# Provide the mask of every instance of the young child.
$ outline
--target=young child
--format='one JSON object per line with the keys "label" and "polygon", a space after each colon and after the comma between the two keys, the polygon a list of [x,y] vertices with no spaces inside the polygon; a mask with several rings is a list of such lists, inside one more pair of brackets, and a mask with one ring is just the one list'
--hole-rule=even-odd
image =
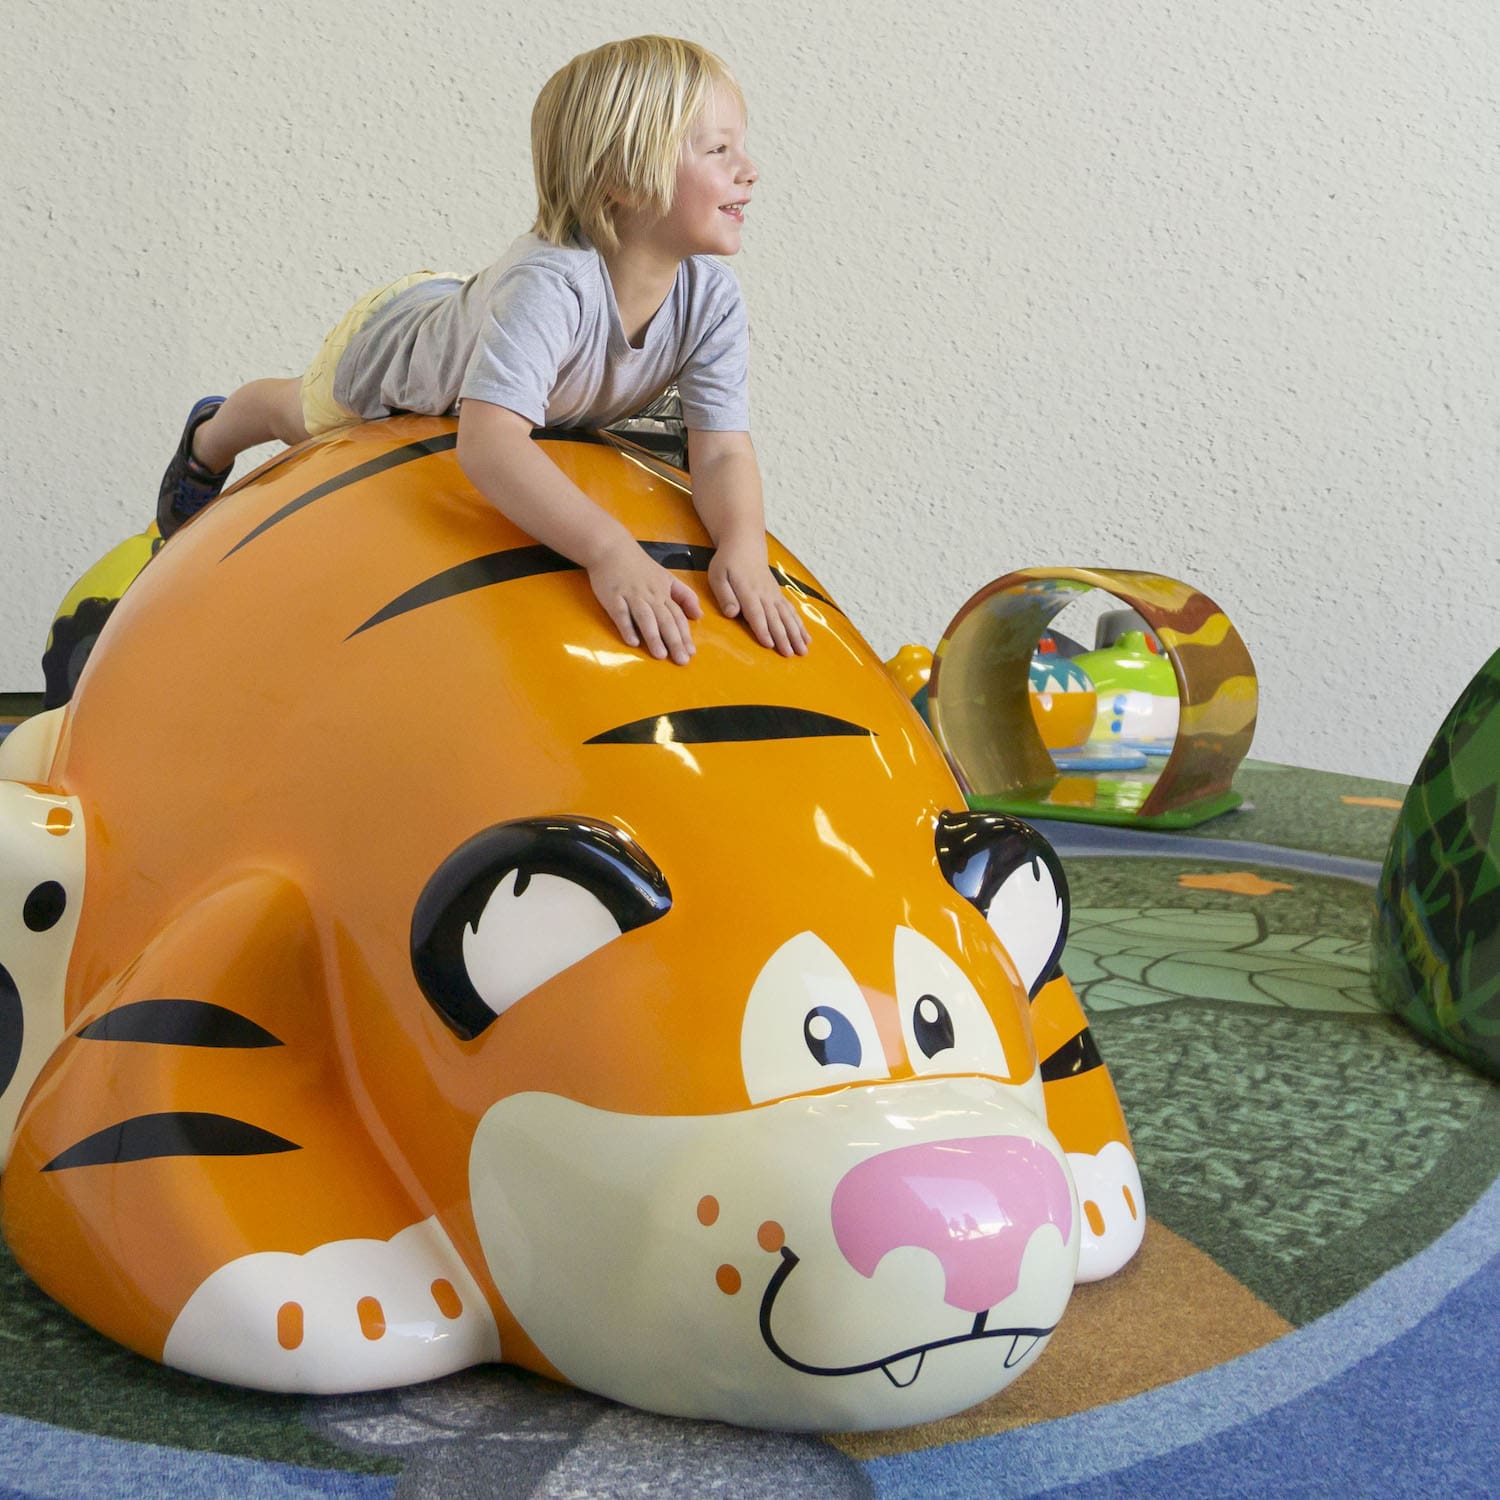
{"label": "young child", "polygon": [[468,278],[421,271],[366,295],[331,332],[303,378],[253,380],[225,399],[207,397],[195,404],[161,486],[157,520],[165,537],[219,494],[240,451],[275,438],[290,445],[335,427],[402,411],[441,414],[459,407],[458,459],[468,479],[517,526],[586,569],[594,593],[627,644],[685,665],[694,650],[690,622],[702,614],[694,590],[652,560],[625,528],[580,491],[529,438],[533,427],[598,427],[635,413],[675,381],[683,404],[695,506],[716,546],[707,581],[723,614],[742,618],[758,642],[785,655],[806,653],[809,637],[799,614],[768,568],[760,476],[748,429],[746,316],[736,281],[715,258],[736,254],[757,171],[746,152],[743,95],[723,62],[702,48],[673,38],[644,36],[606,45],[573,59],[545,84],[532,111],[532,151],[539,199],[536,223],[494,265]]}

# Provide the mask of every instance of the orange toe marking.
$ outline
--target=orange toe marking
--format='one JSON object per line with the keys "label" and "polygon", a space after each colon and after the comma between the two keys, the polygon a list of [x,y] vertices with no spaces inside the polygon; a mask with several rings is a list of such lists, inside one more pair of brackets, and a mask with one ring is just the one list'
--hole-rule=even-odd
{"label": "orange toe marking", "polygon": [[54,807],[48,811],[45,824],[47,832],[55,836],[63,836],[69,832],[73,823],[73,815],[70,809],[63,807]]}
{"label": "orange toe marking", "polygon": [[295,1302],[287,1302],[279,1308],[277,1316],[277,1336],[279,1344],[285,1349],[293,1350],[299,1347],[303,1340],[304,1332],[304,1314],[302,1306]]}
{"label": "orange toe marking", "polygon": [[718,1200],[711,1195],[706,1195],[699,1200],[697,1207],[697,1217],[700,1223],[705,1226],[711,1226],[718,1220],[720,1210]]}
{"label": "orange toe marking", "polygon": [[1122,1186],[1122,1192],[1128,1209],[1131,1215],[1132,1219],[1138,1218],[1138,1212],[1136,1204],[1132,1194],[1128,1186]]}
{"label": "orange toe marking", "polygon": [[367,1339],[373,1341],[382,1337],[386,1330],[386,1323],[383,1309],[379,1301],[373,1297],[365,1297],[360,1299],[357,1305],[358,1316],[362,1332]]}
{"label": "orange toe marking", "polygon": [[741,1289],[742,1279],[739,1272],[731,1265],[726,1264],[718,1267],[715,1276],[716,1283],[721,1291],[729,1295],[734,1295]]}
{"label": "orange toe marking", "polygon": [[459,1318],[463,1310],[462,1300],[453,1285],[447,1279],[437,1279],[431,1285],[430,1290],[435,1302],[443,1316],[451,1320]]}
{"label": "orange toe marking", "polygon": [[1085,1201],[1083,1206],[1089,1225],[1095,1236],[1102,1236],[1105,1231],[1105,1222],[1101,1211],[1093,1201]]}
{"label": "orange toe marking", "polygon": [[767,1221],[760,1226],[757,1235],[757,1240],[761,1248],[769,1252],[777,1252],[784,1246],[786,1238],[784,1228],[774,1221]]}

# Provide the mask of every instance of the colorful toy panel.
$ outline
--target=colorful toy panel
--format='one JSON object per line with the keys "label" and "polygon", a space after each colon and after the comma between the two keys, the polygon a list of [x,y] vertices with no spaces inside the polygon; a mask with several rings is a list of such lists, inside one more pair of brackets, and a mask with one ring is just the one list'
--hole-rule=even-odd
{"label": "colorful toy panel", "polygon": [[403,418],[329,435],[264,468],[186,526],[149,563],[107,620],[67,707],[24,723],[0,750],[0,990],[5,1096],[16,1122],[4,1184],[4,1231],[21,1266],[81,1319],[146,1356],[216,1380],[325,1393],[399,1385],[498,1358],[658,1411],[794,1429],[898,1426],[968,1407],[1025,1371],[1046,1346],[1076,1282],[1115,1271],[1140,1245],[1145,1205],[1118,1102],[1059,964],[1067,887],[1051,848],[1018,819],[969,811],[935,741],[872,652],[806,567],[773,541],[771,561],[813,632],[805,659],[766,652],[706,598],[708,546],[679,472],[617,444],[542,437],[557,464],[705,597],[693,664],[682,669],[622,646],[578,570],[513,528],[463,480],[452,421]]}
{"label": "colorful toy panel", "polygon": [[1091,737],[1104,744],[1136,749],[1149,754],[1167,754],[1175,740],[1179,723],[1179,702],[1176,678],[1169,662],[1155,650],[1145,632],[1129,630],[1111,646],[1078,656],[1074,665],[1094,686],[1097,702],[1096,720],[1091,727]]}
{"label": "colorful toy panel", "polygon": [[[1154,574],[1104,569],[1032,568],[1009,573],[977,592],[950,622],[935,653],[927,700],[933,730],[966,788],[971,807],[1039,816],[1162,827],[1192,826],[1240,804],[1231,781],[1252,740],[1257,708],[1256,678],[1249,654],[1228,618],[1210,599],[1186,584]],[[1138,611],[1163,645],[1177,688],[1178,721],[1171,751],[1159,769],[1098,775],[1058,770],[1033,721],[1028,696],[1029,669],[1036,643],[1051,620],[1078,596],[1100,587]]]}
{"label": "colorful toy panel", "polygon": [[43,655],[46,708],[57,708],[68,701],[97,638],[121,597],[163,543],[154,523],[144,532],[119,543],[72,586],[58,608]]}
{"label": "colorful toy panel", "polygon": [[1086,744],[1093,730],[1098,712],[1098,695],[1094,683],[1079,660],[1038,652],[1031,658],[1028,681],[1032,715],[1044,744],[1050,752],[1077,750]]}
{"label": "colorful toy panel", "polygon": [[1405,799],[1382,871],[1371,937],[1375,989],[1382,1003],[1422,1034],[1494,1078],[1500,1079],[1500,760],[1500,655],[1498,651],[1475,675],[1442,724]]}

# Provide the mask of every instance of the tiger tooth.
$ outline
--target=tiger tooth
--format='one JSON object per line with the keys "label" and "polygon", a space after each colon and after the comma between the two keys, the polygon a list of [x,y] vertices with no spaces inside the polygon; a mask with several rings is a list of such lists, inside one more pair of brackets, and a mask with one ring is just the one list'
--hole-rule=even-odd
{"label": "tiger tooth", "polygon": [[1004,1362],[1005,1369],[1012,1368],[1030,1354],[1039,1341],[1040,1335],[1031,1335],[1023,1334],[1015,1336],[1011,1349]]}
{"label": "tiger tooth", "polygon": [[913,1384],[919,1374],[925,1358],[925,1349],[915,1354],[881,1364],[881,1370],[896,1388],[905,1388]]}

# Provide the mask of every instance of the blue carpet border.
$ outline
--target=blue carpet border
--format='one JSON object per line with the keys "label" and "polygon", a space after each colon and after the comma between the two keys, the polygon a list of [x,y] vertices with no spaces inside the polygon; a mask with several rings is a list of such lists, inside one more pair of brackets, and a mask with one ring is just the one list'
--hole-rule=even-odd
{"label": "blue carpet border", "polygon": [[[1173,1488],[1163,1459],[1243,1427],[1313,1394],[1316,1408],[1350,1370],[1402,1343],[1416,1377],[1442,1387],[1445,1366],[1427,1367],[1420,1346],[1431,1330],[1421,1327],[1451,1299],[1467,1306],[1469,1283],[1492,1287],[1499,1279],[1496,1247],[1500,1245],[1500,1185],[1497,1180],[1460,1220],[1418,1255],[1390,1271],[1350,1301],[1319,1320],[1235,1361],[1133,1398],[1066,1418],[943,1448],[867,1461],[878,1497],[921,1496],[926,1500],[1101,1494],[1124,1497],[1192,1492]],[[1400,1391],[1373,1392],[1353,1434],[1318,1419],[1306,1441],[1318,1444],[1318,1465],[1337,1474],[1340,1452],[1364,1444]],[[1497,1302],[1490,1300],[1479,1323],[1468,1328],[1474,1359],[1489,1358],[1489,1399],[1495,1381]],[[1268,1449],[1260,1448],[1258,1462],[1269,1494],[1321,1493],[1297,1488],[1291,1475],[1265,1466]],[[1220,1482],[1215,1493],[1251,1493]],[[1068,1488],[1107,1480],[1105,1488]],[[1343,1487],[1322,1493],[1358,1493]],[[1386,1494],[1425,1492],[1396,1488]],[[1284,1454],[1291,1469],[1298,1455]]]}

